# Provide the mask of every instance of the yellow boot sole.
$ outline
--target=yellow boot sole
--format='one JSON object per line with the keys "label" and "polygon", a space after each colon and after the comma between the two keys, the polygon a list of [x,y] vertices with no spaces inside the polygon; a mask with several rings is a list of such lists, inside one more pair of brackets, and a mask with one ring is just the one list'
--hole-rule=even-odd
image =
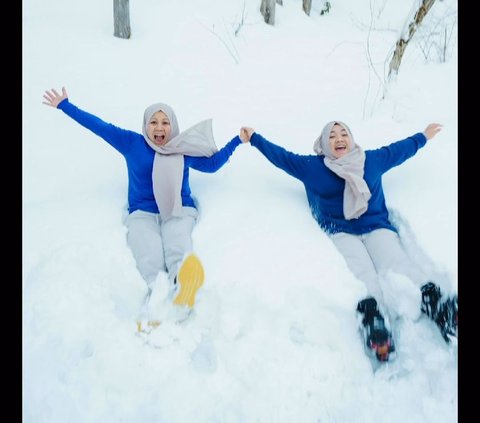
{"label": "yellow boot sole", "polygon": [[203,285],[205,276],[203,267],[200,261],[196,255],[190,254],[183,262],[177,274],[177,283],[179,284],[180,288],[179,292],[173,302],[174,304],[191,308],[194,306],[196,294],[200,287]]}

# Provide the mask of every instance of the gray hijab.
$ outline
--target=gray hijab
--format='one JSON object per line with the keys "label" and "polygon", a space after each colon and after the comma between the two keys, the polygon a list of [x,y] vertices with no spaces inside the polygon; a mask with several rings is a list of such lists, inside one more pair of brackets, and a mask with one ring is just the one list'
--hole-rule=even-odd
{"label": "gray hijab", "polygon": [[[184,167],[184,155],[200,157],[209,157],[218,151],[213,136],[211,119],[205,120],[180,133],[177,118],[172,108],[165,103],[155,103],[148,107],[144,113],[142,132],[147,143],[156,153],[154,159],[152,176],[154,196],[161,216],[164,220],[170,217],[182,215],[182,204],[181,195]],[[170,140],[163,146],[157,146],[147,137],[147,126],[152,116],[159,111],[165,113],[169,119],[171,128]]]}
{"label": "gray hijab", "polygon": [[[363,177],[364,173],[365,154],[361,147],[356,144],[349,128],[345,123],[338,121],[330,121],[323,129],[320,136],[316,139],[313,149],[319,155],[324,155],[324,162],[327,167],[340,177],[345,179],[345,185],[343,201],[343,208],[345,219],[349,220],[358,218],[368,209],[368,201],[372,195]],[[335,158],[331,149],[329,139],[331,130],[336,123],[346,130],[350,139],[352,150],[341,158]]]}

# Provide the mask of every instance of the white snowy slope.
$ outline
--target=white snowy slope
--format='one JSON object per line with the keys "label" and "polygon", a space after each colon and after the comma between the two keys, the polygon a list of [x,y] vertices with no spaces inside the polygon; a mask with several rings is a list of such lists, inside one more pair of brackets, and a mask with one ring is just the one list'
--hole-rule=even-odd
{"label": "white snowy slope", "polygon": [[415,1],[333,0],[329,12],[321,16],[325,1],[313,1],[310,17],[303,12],[301,0],[286,0],[276,7],[275,26],[265,24],[259,10],[260,0],[130,1],[132,36],[128,41],[113,37],[112,2],[60,0],[24,0],[23,5],[23,395],[23,420],[27,423],[265,423],[371,423],[451,423],[457,421],[458,375],[456,346],[446,346],[437,329],[412,306],[418,298],[411,282],[393,274],[385,283],[398,316],[395,326],[398,359],[374,372],[361,343],[355,313],[356,302],[366,294],[365,286],[348,271],[344,261],[310,214],[302,184],[275,168],[250,145],[240,145],[227,164],[214,175],[191,171],[190,184],[200,208],[200,219],[193,233],[195,250],[205,266],[206,279],[192,316],[180,325],[167,320],[149,335],[137,335],[135,322],[146,290],[126,242],[122,220],[126,212],[127,176],[124,159],[110,146],[59,111],[41,104],[44,90],[66,86],[71,103],[118,126],[140,132],[144,108],[155,102],[169,103],[177,113],[181,130],[211,117],[216,143],[221,148],[246,124],[274,142],[300,154],[313,153],[313,143],[327,121],[338,119],[348,123],[357,141],[365,149],[376,148],[423,130],[431,122],[443,123],[444,129],[410,160],[384,176],[385,196],[411,256],[448,292],[457,292],[458,257],[457,248],[457,0],[437,1],[405,53],[397,80],[384,85],[389,58]]}

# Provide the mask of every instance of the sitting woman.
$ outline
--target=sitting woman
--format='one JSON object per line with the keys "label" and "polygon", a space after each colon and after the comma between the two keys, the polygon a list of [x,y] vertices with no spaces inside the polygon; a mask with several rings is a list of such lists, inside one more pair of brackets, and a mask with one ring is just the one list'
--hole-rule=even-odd
{"label": "sitting woman", "polygon": [[58,109],[75,121],[104,140],[125,158],[128,175],[128,216],[125,222],[127,229],[127,242],[133,254],[138,269],[148,288],[146,299],[147,305],[154,286],[162,285],[169,292],[174,304],[189,310],[194,306],[196,294],[204,281],[204,271],[201,262],[193,252],[192,233],[198,217],[198,212],[192,196],[189,181],[189,170],[194,169],[201,172],[214,173],[222,167],[241,143],[240,137],[236,136],[218,151],[215,144],[210,120],[203,121],[180,133],[176,114],[168,104],[154,103],[144,110],[141,133],[121,128],[105,121],[79,108],[69,101],[66,89],[62,88],[61,94],[54,89],[45,91],[43,104]]}
{"label": "sitting woman", "polygon": [[382,185],[382,174],[410,158],[442,129],[442,125],[434,123],[429,124],[426,129],[405,139],[377,149],[364,151],[355,143],[348,125],[339,121],[328,122],[314,144],[315,155],[297,155],[268,141],[250,127],[241,127],[240,137],[260,151],[271,163],[303,183],[313,216],[344,257],[349,268],[357,278],[365,283],[369,295],[358,302],[357,311],[360,315],[367,350],[380,361],[387,361],[395,356],[395,345],[383,296],[380,274],[390,270],[407,276],[418,286],[421,299],[421,311],[436,323],[447,344],[457,332],[457,295],[446,299],[438,285],[428,280],[427,276],[410,260],[402,246],[396,229],[390,222]]}

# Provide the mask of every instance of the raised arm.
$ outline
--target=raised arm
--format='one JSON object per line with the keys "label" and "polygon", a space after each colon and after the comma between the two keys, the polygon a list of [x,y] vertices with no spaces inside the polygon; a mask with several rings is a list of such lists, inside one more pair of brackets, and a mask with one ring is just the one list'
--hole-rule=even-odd
{"label": "raised arm", "polygon": [[401,164],[415,155],[419,149],[425,146],[428,140],[432,139],[434,137],[441,131],[443,125],[436,123],[430,123],[423,132],[419,132],[403,140],[392,143],[375,150],[370,150],[368,154],[374,159],[378,167],[384,172]]}
{"label": "raised arm", "polygon": [[240,138],[237,135],[222,148],[210,157],[196,157],[188,156],[188,163],[190,167],[196,170],[201,171],[207,173],[213,173],[220,169],[228,160],[238,146],[242,143]]}
{"label": "raised arm", "polygon": [[123,154],[127,152],[132,144],[138,139],[139,135],[132,131],[123,129],[104,121],[92,114],[80,109],[68,101],[68,95],[65,87],[62,87],[62,91],[61,95],[56,89],[46,90],[43,96],[44,100],[42,104],[62,110],[67,115],[78,123],[105,140],[118,151]]}
{"label": "raised arm", "polygon": [[243,143],[250,142],[252,146],[257,148],[272,164],[281,169],[290,175],[303,181],[303,179],[308,171],[309,165],[312,159],[311,157],[300,155],[289,151],[267,140],[250,127],[241,127],[239,136]]}

